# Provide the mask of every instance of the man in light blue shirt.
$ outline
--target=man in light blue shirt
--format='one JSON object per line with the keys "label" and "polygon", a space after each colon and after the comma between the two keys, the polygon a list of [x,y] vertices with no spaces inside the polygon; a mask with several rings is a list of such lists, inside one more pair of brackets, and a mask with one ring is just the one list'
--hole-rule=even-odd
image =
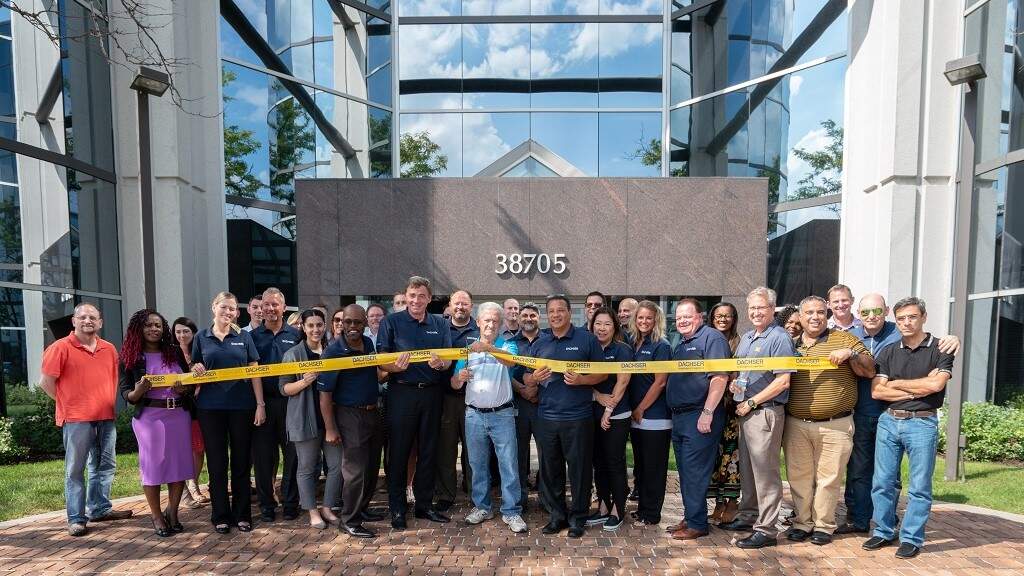
{"label": "man in light blue shirt", "polygon": [[466,517],[467,524],[475,525],[492,518],[490,487],[490,456],[493,446],[499,466],[502,494],[501,512],[505,523],[516,533],[526,533],[527,527],[521,515],[522,507],[518,466],[515,412],[509,368],[513,362],[498,359],[491,353],[500,352],[519,354],[514,340],[506,341],[498,337],[503,315],[503,308],[495,302],[485,302],[478,307],[477,322],[480,332],[478,341],[471,343],[468,359],[457,362],[451,385],[456,390],[465,387],[466,412],[465,416],[466,442],[469,452],[472,482],[471,495],[474,507]]}

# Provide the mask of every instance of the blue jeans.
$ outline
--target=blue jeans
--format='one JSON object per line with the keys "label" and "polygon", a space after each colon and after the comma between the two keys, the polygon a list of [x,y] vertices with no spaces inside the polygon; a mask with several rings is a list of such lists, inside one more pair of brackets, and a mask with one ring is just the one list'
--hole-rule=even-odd
{"label": "blue jeans", "polygon": [[492,446],[497,457],[501,483],[502,499],[501,512],[503,516],[521,515],[521,491],[518,466],[515,409],[509,408],[495,412],[483,413],[467,406],[465,416],[466,438],[472,475],[471,495],[475,507],[490,511],[492,505],[490,493],[490,457]]}
{"label": "blue jeans", "polygon": [[932,478],[935,466],[938,432],[938,420],[936,416],[898,420],[884,412],[879,418],[876,438],[874,478],[872,492],[875,527],[874,536],[892,540],[895,536],[895,511],[899,493],[900,467],[904,452],[909,458],[909,484],[906,509],[899,532],[899,541],[921,547],[924,541],[925,529],[932,503]]}
{"label": "blue jeans", "polygon": [[[65,422],[62,433],[65,452],[65,489],[67,516],[69,524],[82,523],[100,518],[108,514],[112,508],[110,494],[115,472],[116,461],[115,456],[116,430],[113,419],[89,422]],[[88,464],[88,485],[87,489],[83,473]]]}
{"label": "blue jeans", "polygon": [[853,417],[855,427],[852,452],[847,467],[844,501],[847,509],[846,522],[861,528],[868,528],[873,515],[872,494],[872,485],[878,416],[871,414],[862,414],[855,412]]}

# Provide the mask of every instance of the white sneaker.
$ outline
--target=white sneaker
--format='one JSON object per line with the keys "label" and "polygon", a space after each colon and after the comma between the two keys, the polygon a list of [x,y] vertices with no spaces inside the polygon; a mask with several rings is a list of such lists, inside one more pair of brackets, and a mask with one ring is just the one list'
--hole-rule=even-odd
{"label": "white sneaker", "polygon": [[494,517],[493,512],[474,507],[467,515],[465,518],[466,523],[472,525],[477,525]]}
{"label": "white sneaker", "polygon": [[511,516],[503,516],[503,522],[509,526],[512,532],[517,534],[526,533],[528,529],[527,525],[520,515],[515,515]]}

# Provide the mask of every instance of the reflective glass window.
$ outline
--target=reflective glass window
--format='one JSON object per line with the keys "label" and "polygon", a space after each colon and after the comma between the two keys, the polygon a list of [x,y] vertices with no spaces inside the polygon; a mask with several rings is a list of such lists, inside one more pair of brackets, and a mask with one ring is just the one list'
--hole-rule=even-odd
{"label": "reflective glass window", "polygon": [[71,261],[75,287],[81,290],[120,295],[117,224],[117,209],[115,185],[82,173],[67,169],[66,176],[70,217],[70,237]]}
{"label": "reflective glass window", "polygon": [[23,257],[22,252],[21,218],[20,211],[20,198],[18,188],[14,186],[0,185],[0,221],[4,222],[0,236],[0,269],[20,271]]}
{"label": "reflective glass window", "polygon": [[532,88],[531,107],[596,107],[598,103],[598,49],[599,25],[595,23],[575,24],[531,24],[531,70]]}
{"label": "reflective glass window", "polygon": [[370,170],[370,177],[379,178],[388,178],[392,176],[392,152],[391,141],[392,113],[368,106],[369,147],[368,158]]}
{"label": "reflective glass window", "polygon": [[531,138],[588,176],[598,176],[598,115],[594,113],[531,113]]}
{"label": "reflective glass window", "polygon": [[220,45],[222,56],[233,58],[259,65],[262,65],[261,61],[256,55],[254,51],[244,42],[227,20],[221,16],[219,30]]}
{"label": "reflective glass window", "polygon": [[463,0],[433,0],[429,1],[419,0],[400,0],[400,9],[399,13],[400,17],[421,16],[444,16],[461,15],[461,12]]}
{"label": "reflective glass window", "polygon": [[779,304],[799,302],[803,297],[814,294],[824,294],[836,283],[839,261],[840,204],[834,204],[769,215],[770,235],[769,233],[767,275],[769,287],[777,291]]}
{"label": "reflective glass window", "polygon": [[391,24],[376,18],[370,18],[367,22],[366,28],[367,38],[367,71],[373,71],[391,60]]}
{"label": "reflective glass window", "polygon": [[401,136],[400,145],[401,177],[448,176],[462,176],[462,114],[450,113],[448,114],[402,114],[400,128]]}
{"label": "reflective glass window", "polygon": [[15,329],[13,325],[3,324],[16,313],[23,317],[21,298],[21,291],[9,288],[0,288],[0,346],[2,350],[0,354],[3,358],[2,375],[4,383],[8,386],[26,385],[28,377],[27,354],[27,345],[24,329]]}
{"label": "reflective glass window", "polygon": [[530,125],[527,113],[468,113],[463,115],[463,175],[467,177],[475,176],[482,170],[504,156],[518,146],[528,141]]}
{"label": "reflective glass window", "polygon": [[657,107],[661,105],[662,45],[662,25],[654,23],[601,23],[600,28],[599,57],[600,89],[600,107]]}
{"label": "reflective glass window", "polygon": [[[60,16],[61,45],[64,52],[61,63],[64,82],[63,93],[65,140],[66,152],[77,159],[109,171],[114,171],[110,71],[110,64],[107,58],[106,33],[106,24],[103,20],[91,17],[83,7],[75,2],[66,2]],[[88,27],[99,26],[99,35]]]}
{"label": "reflective glass window", "polygon": [[[330,88],[337,88],[335,84],[335,74],[336,68],[334,58],[335,49],[333,40],[318,40],[311,46],[313,56],[312,63],[313,65],[312,76],[314,83]],[[359,86],[365,86],[362,82],[355,82]],[[365,89],[358,91],[365,94]],[[352,93],[349,89],[347,92]]]}
{"label": "reflective glass window", "polygon": [[691,23],[689,17],[673,21],[672,26],[671,49],[671,60],[670,103],[677,103],[685,101],[691,98],[693,94],[693,81],[691,63],[692,56],[691,51],[690,35]]}
{"label": "reflective glass window", "polygon": [[973,203],[969,290],[973,293],[1024,287],[1024,163],[1015,163],[975,177]]}
{"label": "reflective glass window", "polygon": [[1024,13],[1017,0],[992,0],[966,17],[964,54],[978,53],[987,77],[977,82],[977,97],[978,105],[975,144],[976,163],[995,159],[1009,152],[1024,147],[1024,96],[1021,91],[1024,86],[1024,69],[1020,66],[1018,56],[1024,49]]}
{"label": "reflective glass window", "polygon": [[661,120],[661,113],[600,113],[599,118],[599,175],[605,177],[630,177],[661,176],[661,163],[660,140]]}
{"label": "reflective glass window", "polygon": [[9,38],[11,37],[11,17],[10,8],[4,7],[0,9],[0,35]]}
{"label": "reflective glass window", "polygon": [[[266,33],[270,46],[277,51],[284,50],[290,44],[292,36],[291,18],[292,14],[291,7],[292,0],[267,0],[266,5],[266,20],[267,24]],[[250,23],[254,20],[248,13]]]}
{"label": "reflective glass window", "polygon": [[467,16],[474,15],[526,15],[530,13],[530,0],[463,0],[462,5],[462,14]]}
{"label": "reflective glass window", "polygon": [[392,100],[392,77],[390,64],[379,69],[367,78],[367,98],[369,101],[389,106]]}
{"label": "reflective glass window", "polygon": [[463,25],[463,108],[528,107],[530,102],[530,26],[525,24]]}
{"label": "reflective glass window", "polygon": [[[18,183],[17,162],[17,156],[12,152],[0,149],[0,183]],[[12,140],[16,139],[17,126],[13,123],[0,121],[0,137],[6,138]]]}
{"label": "reflective glass window", "polygon": [[1024,357],[1021,353],[1024,348],[1024,296],[1017,295],[1003,298],[984,298],[968,302],[967,319],[967,332],[964,339],[965,399],[972,402],[985,401],[1003,404],[1024,392]]}
{"label": "reflective glass window", "polygon": [[222,64],[223,123],[225,150],[225,194],[269,200],[270,170],[268,117],[270,112],[271,99],[270,76],[226,62]]}
{"label": "reflective glass window", "polygon": [[0,37],[0,116],[14,118],[15,112],[14,71],[13,66],[12,40],[6,38]]}
{"label": "reflective glass window", "polygon": [[517,164],[503,174],[502,177],[558,177],[559,175],[550,168],[533,157],[528,157]]}
{"label": "reflective glass window", "polygon": [[538,15],[577,14],[598,14],[599,0],[531,0],[531,13]]}
{"label": "reflective glass window", "polygon": [[599,9],[599,14],[660,14],[663,10],[663,4],[661,0],[600,0]]}
{"label": "reflective glass window", "polygon": [[462,33],[460,25],[411,25],[401,27],[399,66],[401,102],[402,108],[462,108]]}

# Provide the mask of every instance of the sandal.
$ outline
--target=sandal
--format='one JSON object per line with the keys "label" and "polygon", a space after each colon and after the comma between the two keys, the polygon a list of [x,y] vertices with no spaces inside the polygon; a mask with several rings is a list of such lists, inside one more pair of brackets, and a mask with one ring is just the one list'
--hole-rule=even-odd
{"label": "sandal", "polygon": [[237,529],[241,532],[252,532],[252,526],[249,522],[243,521],[237,522]]}
{"label": "sandal", "polygon": [[169,514],[165,510],[163,516],[168,527],[173,533],[180,533],[184,531],[184,528],[179,519],[174,522],[171,522]]}
{"label": "sandal", "polygon": [[150,518],[153,524],[154,530],[154,534],[160,537],[165,538],[169,537],[173,535],[172,531],[168,527],[164,526],[158,526],[155,518]]}
{"label": "sandal", "polygon": [[216,533],[223,534],[228,534],[230,531],[230,526],[227,524],[218,524],[214,526]]}

